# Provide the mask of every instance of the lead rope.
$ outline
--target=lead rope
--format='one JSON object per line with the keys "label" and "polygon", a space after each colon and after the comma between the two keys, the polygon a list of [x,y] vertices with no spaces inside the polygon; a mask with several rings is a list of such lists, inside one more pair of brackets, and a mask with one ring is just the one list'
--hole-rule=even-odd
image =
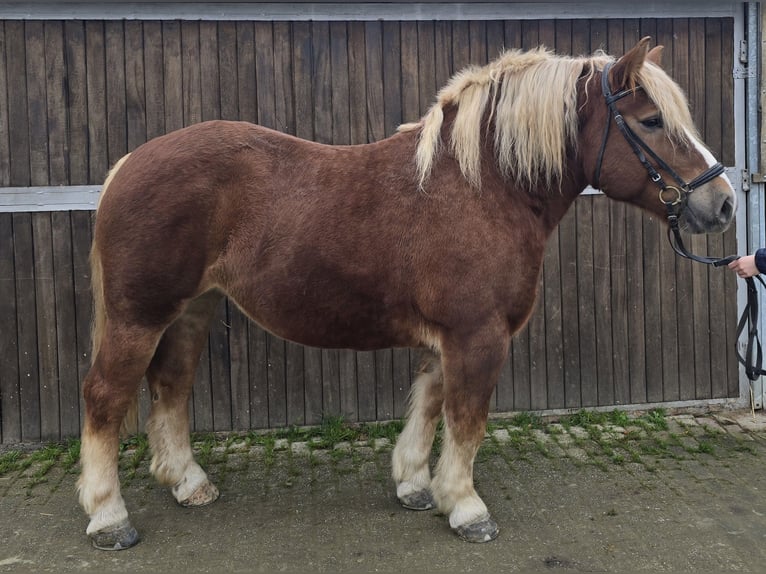
{"label": "lead rope", "polygon": [[[760,276],[744,278],[747,288],[747,301],[742,314],[738,322],[735,340],[739,341],[741,335],[747,327],[747,343],[744,357],[735,342],[735,351],[738,361],[744,366],[747,377],[751,381],[756,381],[761,375],[766,375],[766,370],[762,369],[763,361],[762,348],[758,331],[758,295],[755,280],[758,280],[766,289],[766,284]],[[736,255],[719,258],[695,255],[687,250],[684,244],[679,230],[678,217],[673,211],[671,204],[666,204],[668,212],[668,240],[675,253],[684,258],[704,264],[720,267],[725,266],[740,257]]]}

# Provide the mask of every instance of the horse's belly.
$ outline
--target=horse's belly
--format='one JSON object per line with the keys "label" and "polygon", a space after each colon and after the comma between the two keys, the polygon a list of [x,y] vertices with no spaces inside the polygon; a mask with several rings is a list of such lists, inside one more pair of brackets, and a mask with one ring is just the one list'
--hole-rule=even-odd
{"label": "horse's belly", "polygon": [[246,295],[233,293],[229,294],[249,317],[265,329],[282,338],[308,346],[328,348],[346,348],[358,350],[371,350],[391,347],[416,346],[419,342],[413,338],[406,319],[400,309],[387,303],[383,298],[341,286],[335,287],[328,285],[291,289],[289,285],[283,285],[272,288],[257,285]]}

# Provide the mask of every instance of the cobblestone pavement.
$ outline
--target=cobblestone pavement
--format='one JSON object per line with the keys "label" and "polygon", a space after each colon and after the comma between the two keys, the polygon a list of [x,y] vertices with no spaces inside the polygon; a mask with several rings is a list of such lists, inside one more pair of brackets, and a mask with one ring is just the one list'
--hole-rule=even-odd
{"label": "cobblestone pavement", "polygon": [[123,494],[143,542],[128,551],[113,553],[92,550],[83,532],[87,522],[75,499],[78,442],[33,449],[6,446],[0,453],[0,572],[176,572],[394,572],[544,572],[559,570],[594,572],[658,571],[663,572],[763,572],[766,559],[766,485],[762,479],[766,456],[766,415],[734,411],[670,416],[655,411],[633,415],[579,412],[552,422],[524,414],[508,419],[493,419],[475,465],[475,484],[502,529],[498,540],[476,546],[458,540],[437,511],[410,512],[397,505],[390,476],[390,451],[400,425],[331,426],[321,429],[293,429],[279,433],[195,437],[195,452],[223,494],[213,506],[190,510],[177,507],[167,489],[158,486],[148,473],[149,453],[143,437],[127,442],[121,456]]}

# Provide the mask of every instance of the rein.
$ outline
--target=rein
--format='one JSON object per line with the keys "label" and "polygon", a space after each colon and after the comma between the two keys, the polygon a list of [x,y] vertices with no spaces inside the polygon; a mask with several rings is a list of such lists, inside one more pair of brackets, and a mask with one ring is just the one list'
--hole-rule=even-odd
{"label": "rein", "polygon": [[[697,255],[688,251],[683,242],[679,227],[679,215],[686,205],[689,196],[693,191],[724,173],[724,166],[718,162],[687,183],[630,128],[616,106],[617,101],[635,92],[640,86],[612,94],[609,84],[608,72],[614,63],[610,62],[604,68],[602,74],[602,92],[610,112],[598,156],[594,182],[594,187],[599,188],[602,164],[612,119],[647,172],[650,179],[659,187],[659,201],[666,206],[668,225],[668,241],[676,254],[690,260],[715,267],[723,267],[740,257],[736,255],[719,258]],[[741,355],[735,342],[735,351],[737,359],[744,367],[749,380],[754,381],[766,373],[763,367],[763,355],[757,327],[758,313],[758,295],[755,282],[756,278],[766,288],[766,282],[759,276],[745,278],[747,289],[747,302],[737,325],[736,336],[737,342],[748,324],[745,355]],[[647,154],[655,161],[657,165],[674,179],[678,186],[668,185],[660,173],[647,158]]]}

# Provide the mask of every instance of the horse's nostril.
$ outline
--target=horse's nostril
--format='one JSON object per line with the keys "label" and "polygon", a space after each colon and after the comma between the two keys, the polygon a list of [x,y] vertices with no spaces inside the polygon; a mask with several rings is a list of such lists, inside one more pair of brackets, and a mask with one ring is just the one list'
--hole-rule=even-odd
{"label": "horse's nostril", "polygon": [[728,198],[722,204],[719,217],[721,221],[726,222],[730,221],[734,214],[734,201]]}

